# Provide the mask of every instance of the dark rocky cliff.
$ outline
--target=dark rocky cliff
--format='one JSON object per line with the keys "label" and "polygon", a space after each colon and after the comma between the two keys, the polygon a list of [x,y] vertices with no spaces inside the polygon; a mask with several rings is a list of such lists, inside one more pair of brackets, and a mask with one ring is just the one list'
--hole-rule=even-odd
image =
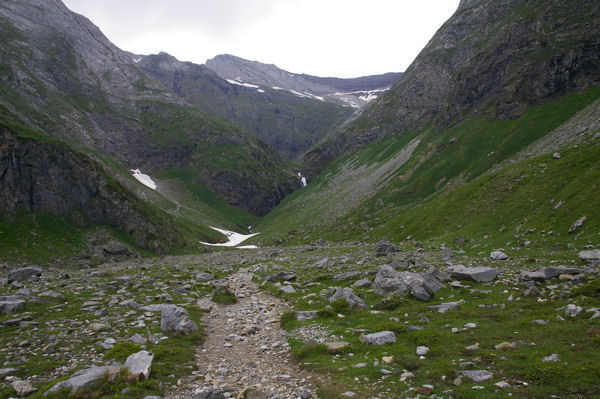
{"label": "dark rocky cliff", "polygon": [[387,93],[366,109],[361,116],[341,132],[307,155],[305,159],[315,173],[336,156],[387,136],[421,130],[427,126],[440,129],[481,114],[493,119],[514,119],[530,107],[561,97],[570,92],[600,84],[600,38],[598,34],[598,22],[600,18],[600,3],[593,0],[512,0],[502,1],[480,0],[463,0],[455,14],[442,26],[399,80]]}
{"label": "dark rocky cliff", "polygon": [[71,217],[78,225],[91,223],[110,226],[130,235],[137,246],[158,253],[164,253],[183,244],[180,234],[168,220],[155,213],[117,183],[109,179],[96,164],[84,155],[75,153],[54,142],[46,142],[20,137],[7,127],[0,125],[0,216],[10,215],[20,210],[51,213],[55,215]]}

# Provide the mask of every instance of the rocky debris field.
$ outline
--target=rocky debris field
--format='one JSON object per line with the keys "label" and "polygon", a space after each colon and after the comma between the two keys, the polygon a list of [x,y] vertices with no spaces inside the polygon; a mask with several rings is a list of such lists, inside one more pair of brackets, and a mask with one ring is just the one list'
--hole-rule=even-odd
{"label": "rocky debris field", "polygon": [[63,398],[67,397],[178,398],[385,398],[426,396],[449,397],[591,397],[600,393],[597,383],[600,377],[600,251],[591,244],[583,251],[567,250],[540,260],[503,250],[473,258],[444,247],[411,248],[393,243],[332,245],[322,242],[311,246],[218,252],[201,255],[128,260],[85,268],[66,265],[36,266],[1,265],[0,299],[0,397]]}

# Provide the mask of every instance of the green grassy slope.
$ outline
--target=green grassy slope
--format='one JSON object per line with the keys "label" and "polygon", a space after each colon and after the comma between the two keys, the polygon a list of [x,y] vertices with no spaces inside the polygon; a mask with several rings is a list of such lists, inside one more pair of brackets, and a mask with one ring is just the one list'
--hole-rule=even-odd
{"label": "green grassy slope", "polygon": [[[571,224],[582,216],[589,217],[584,229],[586,237],[600,231],[599,218],[594,199],[598,197],[598,147],[594,144],[565,149],[562,159],[552,159],[550,154],[527,160],[489,175],[481,175],[495,165],[508,159],[573,116],[576,112],[600,97],[600,88],[592,88],[582,93],[573,93],[558,101],[532,108],[518,119],[507,121],[491,121],[479,116],[439,133],[430,129],[400,137],[392,137],[363,148],[330,164],[308,187],[292,195],[261,222],[259,228],[265,231],[260,239],[266,242],[300,243],[322,237],[334,241],[362,239],[377,240],[381,238],[402,241],[408,236],[421,240],[436,238],[449,242],[456,236],[479,237],[489,235],[488,245],[503,245],[510,240],[512,247],[523,241],[571,243],[574,237],[566,234]],[[350,168],[367,180],[376,174],[369,167],[381,169],[415,138],[421,140],[411,159],[390,175],[386,175],[354,206],[343,207],[343,212],[332,212],[333,204],[352,204],[357,194],[345,196],[351,189],[334,185],[359,186],[357,179],[334,179]],[[534,228],[537,232],[515,240],[514,235]],[[566,203],[555,211],[553,207],[561,200]]]}

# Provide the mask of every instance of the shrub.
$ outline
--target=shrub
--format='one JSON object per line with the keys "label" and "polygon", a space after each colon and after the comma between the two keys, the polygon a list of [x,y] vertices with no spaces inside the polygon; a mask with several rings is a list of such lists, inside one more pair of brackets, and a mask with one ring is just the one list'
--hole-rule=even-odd
{"label": "shrub", "polygon": [[140,351],[141,347],[137,344],[132,342],[126,341],[117,343],[114,347],[108,350],[104,355],[105,359],[114,359],[120,362],[124,362],[127,358],[129,356]]}

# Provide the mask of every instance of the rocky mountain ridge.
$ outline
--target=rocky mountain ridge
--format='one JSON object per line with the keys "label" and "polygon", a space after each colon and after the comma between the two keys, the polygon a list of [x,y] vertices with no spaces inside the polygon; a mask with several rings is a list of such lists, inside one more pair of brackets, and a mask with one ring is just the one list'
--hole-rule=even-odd
{"label": "rocky mountain ridge", "polygon": [[0,116],[5,123],[24,125],[37,132],[39,137],[53,137],[80,151],[92,153],[101,163],[110,158],[126,169],[140,169],[148,174],[185,169],[191,184],[200,185],[223,197],[228,203],[259,215],[264,214],[274,207],[282,198],[300,185],[299,181],[272,149],[234,126],[197,110],[139,69],[126,53],[116,47],[86,18],[71,12],[58,0],[43,2],[36,0],[16,1],[11,0],[0,3],[0,57],[2,65]]}
{"label": "rocky mountain ridge", "polygon": [[595,28],[600,12],[600,5],[594,1],[569,2],[570,6],[561,1],[512,0],[507,2],[495,2],[487,0],[466,0],[461,2],[456,12],[438,31],[394,86],[365,110],[360,117],[350,124],[338,135],[331,137],[324,145],[307,155],[306,163],[314,166],[312,170],[317,171],[334,158],[366,144],[393,135],[400,135],[426,128],[443,129],[477,115],[498,120],[512,120],[523,114],[529,107],[560,98],[570,92],[583,90],[600,83],[600,72],[597,67],[599,61],[600,45]]}
{"label": "rocky mountain ridge", "polygon": [[206,61],[206,66],[214,71],[223,78],[228,80],[286,90],[300,97],[313,98],[324,101],[330,101],[357,109],[361,108],[378,97],[392,86],[403,73],[390,73],[349,79],[317,77],[305,74],[297,74],[289,72],[272,65],[247,60],[231,55],[224,54]]}
{"label": "rocky mountain ridge", "polygon": [[228,81],[219,77],[215,72],[203,65],[180,61],[166,53],[142,56],[132,54],[131,57],[138,67],[190,104],[209,114],[226,119],[263,140],[289,159],[296,159],[327,135],[336,129],[352,114],[353,109],[330,102],[326,102],[310,97],[300,97],[285,90],[276,90],[270,87],[237,82],[232,80]]}

